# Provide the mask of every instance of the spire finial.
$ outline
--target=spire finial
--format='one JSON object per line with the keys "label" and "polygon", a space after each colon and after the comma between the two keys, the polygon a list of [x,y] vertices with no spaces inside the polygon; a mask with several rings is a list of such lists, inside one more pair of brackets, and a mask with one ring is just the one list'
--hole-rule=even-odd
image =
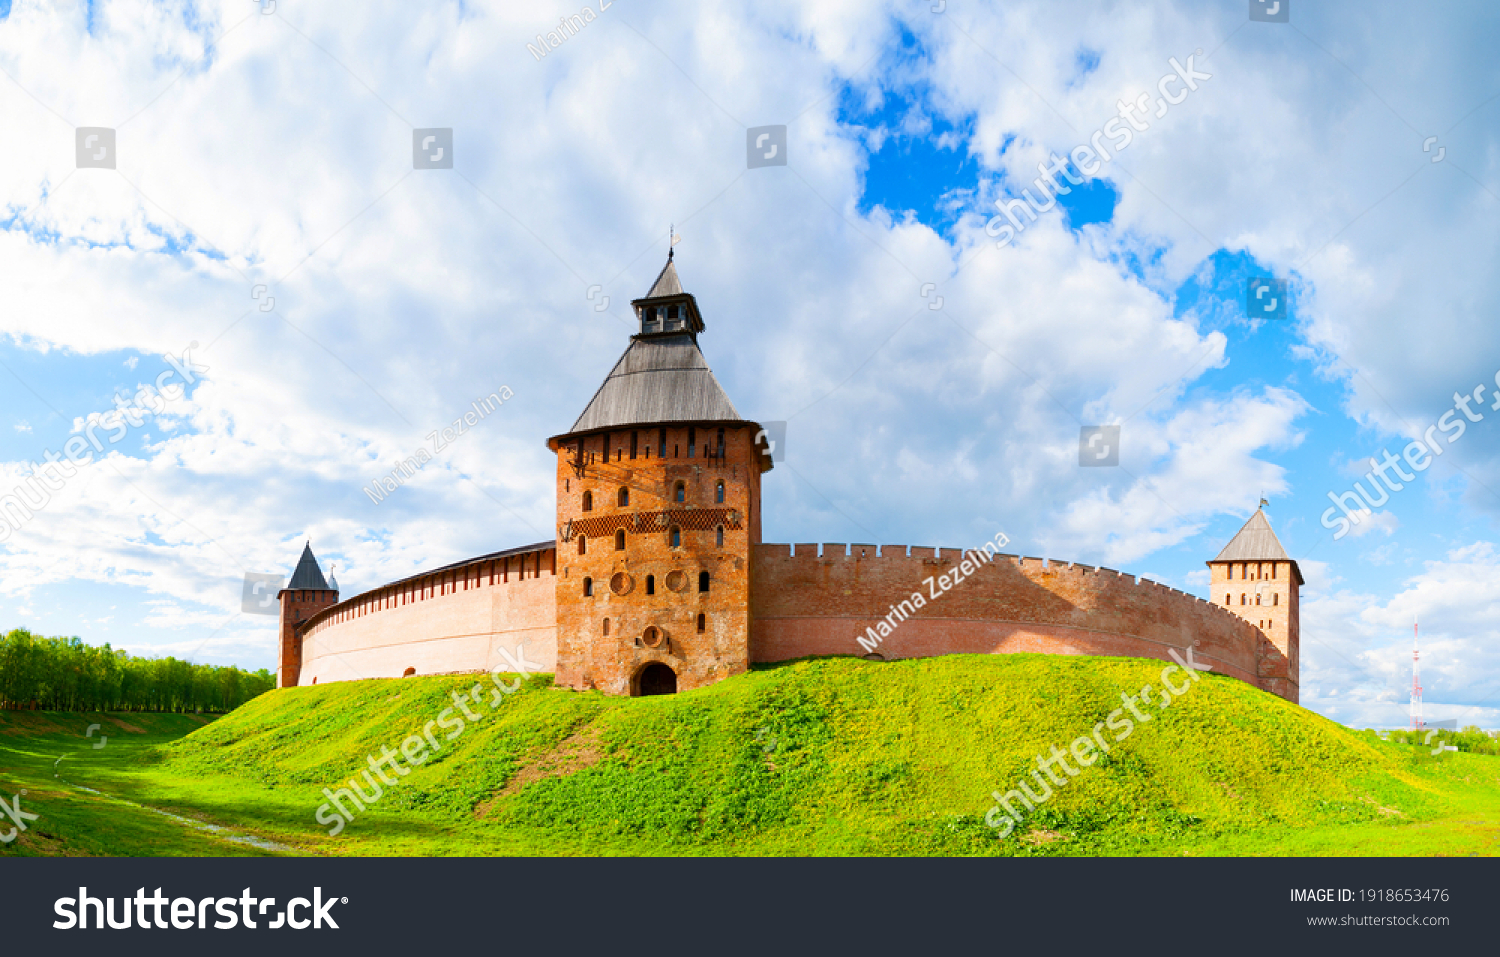
{"label": "spire finial", "polygon": [[675,233],[675,224],[669,224],[669,262],[672,261],[674,254],[674,248],[677,241]]}

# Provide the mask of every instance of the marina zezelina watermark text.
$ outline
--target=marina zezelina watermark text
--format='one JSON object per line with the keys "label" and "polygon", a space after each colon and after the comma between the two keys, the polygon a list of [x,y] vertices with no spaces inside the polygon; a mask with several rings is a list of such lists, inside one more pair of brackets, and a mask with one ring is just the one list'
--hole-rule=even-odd
{"label": "marina zezelina watermark text", "polygon": [[314,887],[312,899],[295,897],[288,901],[284,910],[267,911],[277,905],[276,897],[255,898],[247,886],[239,897],[165,898],[159,886],[149,898],[140,887],[134,897],[119,897],[121,917],[116,919],[116,899],[93,897],[81,886],[76,897],[59,897],[54,904],[54,912],[62,919],[54,921],[52,926],[60,930],[97,928],[124,929],[229,929],[241,926],[251,929],[340,929],[331,914],[334,904],[348,904],[348,897],[323,897],[321,887]]}
{"label": "marina zezelina watermark text", "polygon": [[[983,565],[989,563],[1010,540],[1002,531],[996,535],[993,541],[983,544],[982,550],[972,549],[965,552],[960,562],[948,574],[928,577],[922,581],[928,586],[930,600],[935,601]],[[873,653],[885,638],[890,636],[903,622],[914,615],[917,609],[925,607],[929,600],[923,598],[920,592],[913,592],[911,598],[891,605],[888,614],[873,626],[867,626],[865,636],[857,636],[858,645],[867,653]]]}

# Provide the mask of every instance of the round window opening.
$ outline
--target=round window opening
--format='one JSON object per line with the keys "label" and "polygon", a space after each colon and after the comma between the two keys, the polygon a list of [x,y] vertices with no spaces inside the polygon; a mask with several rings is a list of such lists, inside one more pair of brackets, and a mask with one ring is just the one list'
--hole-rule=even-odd
{"label": "round window opening", "polygon": [[642,642],[646,647],[654,649],[662,645],[664,638],[664,633],[654,625],[646,629],[642,638]]}
{"label": "round window opening", "polygon": [[610,588],[613,593],[617,595],[624,595],[630,592],[633,587],[633,580],[631,576],[623,572],[618,572],[613,575],[610,580]]}
{"label": "round window opening", "polygon": [[665,580],[667,588],[675,592],[681,592],[687,587],[687,577],[681,570],[675,570],[668,573]]}

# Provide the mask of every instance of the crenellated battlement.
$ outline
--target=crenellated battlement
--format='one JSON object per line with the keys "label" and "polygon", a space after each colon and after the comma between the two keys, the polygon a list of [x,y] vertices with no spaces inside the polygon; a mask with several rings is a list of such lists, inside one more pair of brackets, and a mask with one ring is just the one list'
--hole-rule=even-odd
{"label": "crenellated battlement", "polygon": [[1276,662],[1260,629],[1221,606],[1153,580],[1101,566],[1005,553],[988,556],[975,550],[920,546],[831,543],[769,543],[756,546],[753,557],[754,660],[771,661],[812,654],[862,654],[874,643],[870,629],[884,620],[890,634],[873,654],[886,658],[1013,651],[1166,657],[1189,648],[1219,671],[1285,694],[1285,662]]}
{"label": "crenellated battlement", "polygon": [[[756,558],[810,562],[918,562],[923,566],[959,564],[965,556],[985,556],[984,552],[975,550],[922,546],[833,543],[767,543],[756,546]],[[1210,609],[1225,620],[1244,624],[1243,619],[1223,607],[1205,599],[1150,579],[1106,567],[1062,560],[997,552],[979,567],[979,573],[996,570],[996,562],[1006,562],[1030,578],[1042,579],[1048,576],[1071,575],[1080,576],[1079,581],[1101,580],[1155,592]]]}

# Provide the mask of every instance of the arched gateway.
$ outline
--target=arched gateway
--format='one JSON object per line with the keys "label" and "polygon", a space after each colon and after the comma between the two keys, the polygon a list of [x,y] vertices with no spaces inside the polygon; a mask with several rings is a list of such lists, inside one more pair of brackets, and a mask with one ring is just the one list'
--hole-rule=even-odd
{"label": "arched gateway", "polygon": [[670,667],[659,662],[650,662],[640,671],[636,681],[636,696],[675,694],[677,690],[677,676]]}

